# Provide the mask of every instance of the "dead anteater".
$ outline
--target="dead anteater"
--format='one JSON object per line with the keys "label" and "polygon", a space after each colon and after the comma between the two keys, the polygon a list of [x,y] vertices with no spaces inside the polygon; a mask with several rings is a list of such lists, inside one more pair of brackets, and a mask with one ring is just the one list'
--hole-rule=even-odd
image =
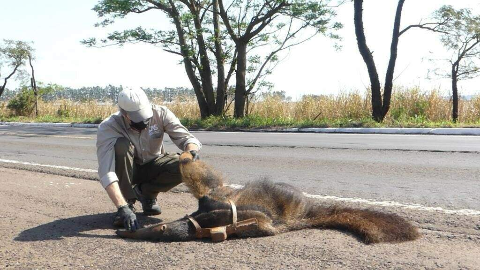
{"label": "dead anteater", "polygon": [[[117,231],[118,236],[129,238],[159,241],[188,241],[207,236],[210,232],[214,240],[222,240],[226,238],[225,227],[239,237],[249,237],[270,236],[289,231],[310,228],[335,229],[350,232],[365,243],[398,242],[414,240],[420,236],[417,229],[404,219],[398,215],[365,209],[359,209],[337,206],[324,206],[304,196],[302,192],[290,185],[263,180],[252,182],[239,189],[234,189],[223,185],[223,180],[220,174],[202,161],[193,162],[190,153],[186,152],[180,156],[180,165],[183,181],[197,199],[199,203],[198,210],[187,217],[168,223],[155,225],[132,232],[121,230]],[[247,222],[246,230],[236,230],[236,223]],[[224,237],[218,238],[215,230],[219,228]],[[209,232],[198,228],[217,228]],[[250,226],[252,221],[255,221],[254,227]]]}

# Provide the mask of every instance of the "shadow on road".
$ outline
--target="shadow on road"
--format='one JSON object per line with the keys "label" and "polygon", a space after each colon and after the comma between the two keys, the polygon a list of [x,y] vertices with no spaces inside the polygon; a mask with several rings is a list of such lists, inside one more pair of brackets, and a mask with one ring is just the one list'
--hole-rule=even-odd
{"label": "shadow on road", "polygon": [[[97,214],[81,216],[57,220],[26,230],[20,233],[14,240],[17,241],[29,242],[33,241],[54,240],[60,240],[67,237],[83,237],[104,238],[108,238],[112,239],[117,237],[113,232],[115,229],[112,224],[113,220],[113,213],[100,213],[102,214]],[[137,217],[141,226],[146,226],[162,222],[161,219],[137,215]],[[93,230],[112,230],[112,231],[112,235],[106,235],[102,233],[96,234]]]}

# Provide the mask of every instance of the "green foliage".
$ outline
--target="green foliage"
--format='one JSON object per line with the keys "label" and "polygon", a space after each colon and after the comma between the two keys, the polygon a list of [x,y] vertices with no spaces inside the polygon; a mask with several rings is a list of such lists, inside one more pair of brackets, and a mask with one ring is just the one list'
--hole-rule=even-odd
{"label": "green foliage", "polygon": [[[238,39],[232,37],[225,22],[220,22],[218,31],[214,31],[214,0],[192,1],[174,0],[170,1],[158,0],[151,1],[143,0],[101,0],[93,9],[102,20],[95,26],[104,27],[131,14],[138,14],[151,11],[159,11],[171,20],[172,25],[163,25],[161,29],[147,29],[144,25],[136,28],[112,32],[103,39],[89,38],[81,42],[88,46],[95,46],[122,45],[126,43],[136,43],[140,42],[159,45],[169,52],[180,55],[193,86],[202,85],[204,93],[198,99],[203,99],[210,94],[206,88],[215,89],[211,84],[216,81],[218,60],[224,65],[227,71],[237,72],[234,68],[237,56],[235,48]],[[228,11],[226,16],[231,26],[239,36],[243,35],[249,46],[249,61],[246,69],[239,72],[246,72],[247,94],[253,94],[262,89],[268,89],[273,85],[265,80],[279,62],[279,53],[305,41],[317,34],[322,34],[336,40],[341,39],[334,33],[343,26],[339,23],[331,21],[336,13],[328,6],[331,0],[294,0],[290,1],[280,0],[232,0],[224,3]],[[306,28],[314,29],[311,35],[305,37],[301,35]],[[220,43],[222,54],[216,54],[218,48],[216,42]],[[228,79],[224,78],[228,88]],[[235,77],[231,73],[229,78]]]}
{"label": "green foliage", "polygon": [[380,125],[371,119],[367,118],[354,120],[348,118],[334,119],[302,120],[298,121],[287,118],[268,118],[259,116],[254,114],[252,115],[248,115],[242,118],[222,117],[213,116],[205,119],[182,119],[182,124],[189,128],[213,130],[231,130],[254,129],[268,129],[299,128],[309,128],[314,127],[318,128],[337,127],[380,127]]}
{"label": "green foliage", "polygon": [[62,91],[65,89],[63,86],[56,84],[51,83],[46,85],[44,83],[40,82],[38,84],[38,94],[41,99],[47,95],[57,92]]}
{"label": "green foliage", "polygon": [[181,123],[189,127],[198,128],[212,130],[227,130],[254,129],[266,128],[285,127],[289,127],[294,125],[295,121],[291,119],[277,118],[267,118],[261,117],[257,115],[249,115],[242,118],[235,118],[223,116],[212,116],[205,119],[183,119]]}
{"label": "green foliage", "polygon": [[64,117],[49,115],[42,115],[35,118],[24,116],[8,115],[10,116],[2,115],[0,113],[0,121],[7,122],[27,122],[50,123],[72,123],[95,124],[100,124],[103,119],[99,117]]}
{"label": "green foliage", "polygon": [[[247,74],[246,82],[248,94],[253,95],[261,90],[269,89],[271,83],[265,82],[265,78],[275,69],[283,52],[297,45],[307,41],[316,35],[321,34],[337,41],[341,39],[335,32],[343,27],[341,23],[332,21],[336,15],[334,9],[328,6],[331,1],[327,0],[314,1],[310,0],[277,0],[273,1],[257,0],[244,1],[238,0],[233,0],[232,5],[225,3],[229,7],[228,16],[232,28],[231,32],[239,38],[248,40],[248,62],[246,70]],[[268,23],[261,22],[261,18],[265,19]]]}
{"label": "green foliage", "polygon": [[[213,100],[215,96],[214,91],[216,87],[213,82],[218,81],[213,77],[217,74],[212,67],[217,66],[217,59],[223,66],[235,61],[233,50],[233,41],[223,40],[227,33],[221,30],[214,31],[212,6],[210,1],[186,1],[174,0],[170,1],[156,0],[152,1],[142,0],[133,1],[121,0],[102,0],[95,6],[94,10],[103,21],[95,25],[103,27],[112,23],[119,18],[123,18],[130,14],[140,14],[151,10],[157,11],[170,19],[171,24],[160,23],[162,29],[147,29],[143,26],[132,29],[114,32],[99,41],[95,38],[91,38],[81,41],[88,46],[95,46],[122,45],[126,43],[135,43],[142,42],[161,46],[166,51],[181,56],[180,63],[184,64],[186,72],[198,96],[199,104],[202,115],[217,113],[223,109],[223,103],[216,104]],[[228,80],[224,78],[217,79],[228,85]],[[221,51],[217,49],[221,46]]]}
{"label": "green foliage", "polygon": [[68,108],[66,104],[61,104],[58,110],[57,111],[57,116],[61,117],[66,118],[71,116],[71,112]]}
{"label": "green foliage", "polygon": [[434,18],[441,23],[437,29],[445,34],[441,38],[444,45],[448,48],[458,50],[463,42],[469,39],[476,39],[480,33],[480,16],[473,16],[471,9],[455,9],[451,6],[443,6],[434,13]]}
{"label": "green foliage", "polygon": [[[23,86],[14,97],[9,100],[7,107],[9,109],[17,116],[27,116],[31,115],[35,107],[36,98],[32,89],[26,86]],[[40,82],[38,84],[38,98],[42,99],[41,98],[45,96],[53,93],[54,92],[59,91],[64,88],[56,84],[48,84],[46,85]]]}
{"label": "green foliage", "polygon": [[389,127],[406,128],[428,128],[451,127],[480,127],[480,121],[473,123],[454,123],[450,121],[430,121],[423,117],[406,117],[402,119],[394,120],[387,120],[382,123],[376,122],[369,117],[358,119],[342,118],[334,119],[301,120],[297,121],[291,119],[277,118],[265,118],[254,115],[248,115],[243,118],[237,119],[229,117],[211,117],[204,119],[181,119],[182,124],[191,129],[222,130],[256,130],[260,129],[269,130],[279,130],[287,128],[385,128]]}
{"label": "green foliage", "polygon": [[[26,71],[21,68],[26,65],[26,63],[29,58],[33,58],[33,54],[34,50],[28,42],[11,40],[4,40],[2,45],[0,45],[0,77],[4,80],[3,84],[4,85],[0,84],[0,96],[1,96],[6,86],[7,81],[14,75],[21,79],[26,75]],[[3,71],[7,70],[7,72]]]}
{"label": "green foliage", "polygon": [[114,18],[122,18],[131,12],[139,11],[145,9],[148,1],[132,0],[101,0],[98,4],[94,6],[93,10],[97,12],[98,16],[101,18],[107,17],[105,20],[100,23],[103,26],[107,25],[113,22],[113,20],[108,18],[107,16],[110,15]]}
{"label": "green foliage", "polygon": [[[453,66],[458,80],[474,78],[480,73],[480,64],[479,60],[480,54],[480,15],[473,15],[471,9],[454,9],[452,6],[444,5],[433,14],[433,17],[439,25],[436,31],[442,32],[441,41],[446,48],[452,52],[452,57],[450,60],[451,65]],[[445,72],[436,70],[436,73],[442,76],[449,77],[453,76],[450,70]]]}
{"label": "green foliage", "polygon": [[[75,88],[56,86],[50,85],[51,91],[42,94],[42,100],[46,101],[63,100],[65,99],[80,102],[86,102],[92,100],[101,102],[116,103],[116,101],[118,94],[123,88],[122,86],[116,86],[112,85],[88,87]],[[156,88],[142,88],[150,99],[159,99],[165,102],[170,102],[177,99],[182,96],[189,96],[187,97],[195,96],[194,90],[189,88],[179,87],[174,88],[170,87],[166,87],[162,89]],[[13,91],[9,91],[2,97],[7,96],[10,97]]]}
{"label": "green foliage", "polygon": [[407,119],[411,119],[426,118],[426,112],[428,108],[429,104],[428,101],[424,100],[419,100],[415,101],[411,108],[399,107],[395,107],[391,108],[390,112],[390,116],[393,120],[398,121]]}
{"label": "green foliage", "polygon": [[31,115],[34,109],[35,103],[35,97],[33,91],[27,88],[28,87],[23,87],[15,97],[8,102],[7,108],[14,112],[15,115],[20,116],[27,116]]}
{"label": "green foliage", "polygon": [[4,45],[0,47],[0,60],[1,60],[0,64],[8,66],[14,68],[25,64],[28,59],[29,55],[33,54],[33,49],[29,43],[22,41],[8,40],[4,40]]}
{"label": "green foliage", "polygon": [[[247,116],[241,119],[236,119],[229,117],[216,117],[212,116],[203,120],[201,119],[180,119],[183,125],[192,130],[198,129],[215,130],[254,130],[258,129],[273,130],[280,130],[286,128],[384,128],[388,127],[403,128],[441,128],[480,127],[480,121],[464,123],[455,123],[447,120],[441,121],[429,121],[421,117],[415,117],[407,118],[396,121],[389,121],[387,120],[382,123],[377,123],[370,118],[358,119],[353,120],[348,118],[334,119],[303,120],[297,121],[279,118],[263,118],[256,116]],[[56,123],[76,123],[99,124],[103,119],[99,117],[64,117],[52,115],[43,115],[34,119],[24,116],[0,115],[0,121],[11,122],[29,122],[33,121],[37,122]]]}

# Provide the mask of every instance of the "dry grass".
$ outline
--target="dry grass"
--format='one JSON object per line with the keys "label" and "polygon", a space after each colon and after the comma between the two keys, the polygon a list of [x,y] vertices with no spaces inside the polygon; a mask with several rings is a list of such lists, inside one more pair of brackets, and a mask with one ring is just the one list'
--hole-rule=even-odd
{"label": "dry grass", "polygon": [[[292,122],[315,121],[331,122],[348,119],[355,121],[370,118],[371,110],[370,96],[368,92],[363,93],[353,92],[327,96],[305,96],[300,100],[287,102],[278,97],[268,97],[263,100],[252,102],[250,110],[250,114],[260,118],[288,120]],[[417,88],[406,89],[402,88],[396,88],[392,97],[391,108],[385,120],[386,125],[394,125],[398,123],[413,121],[417,123],[422,122],[451,122],[451,100],[444,97],[449,95],[436,90],[422,91]],[[112,113],[117,111],[117,107],[113,104],[103,104],[93,101],[79,103],[68,100],[60,100],[53,102],[39,102],[39,117],[51,117],[59,119],[104,119]],[[161,100],[153,100],[154,104],[164,104],[181,119],[199,119],[200,115],[196,99],[191,97],[187,98],[183,97],[174,102],[166,104]],[[476,97],[471,100],[460,100],[459,109],[459,123],[478,123],[480,118],[480,97]],[[13,116],[4,103],[0,103],[0,117],[5,119]],[[233,115],[232,105],[226,115]]]}
{"label": "dry grass", "polygon": [[[253,114],[268,118],[281,118],[292,119],[296,121],[312,120],[317,120],[321,119],[329,121],[334,121],[340,119],[348,119],[357,120],[369,118],[371,114],[371,96],[369,92],[362,93],[356,92],[350,93],[341,93],[337,95],[323,96],[305,96],[300,100],[296,102],[285,102],[276,97],[270,97],[262,101],[255,103],[251,114]],[[422,91],[418,88],[398,88],[393,91],[390,110],[385,120],[386,123],[392,123],[400,121],[405,121],[409,119],[419,119],[429,122],[440,122],[451,121],[452,101],[446,97],[449,95],[438,90]],[[459,123],[477,123],[480,119],[480,95],[470,100],[465,100],[461,99],[459,102]]]}
{"label": "dry grass", "polygon": [[[397,120],[401,120],[407,118],[421,118],[427,121],[433,122],[452,121],[452,102],[450,98],[444,98],[449,96],[448,93],[444,93],[438,90],[422,91],[418,88],[414,88],[406,89],[400,88],[395,90],[392,98],[392,102],[390,110],[386,120],[388,121]],[[459,99],[459,123],[475,123],[479,121],[480,111],[480,96],[477,96],[470,100]]]}

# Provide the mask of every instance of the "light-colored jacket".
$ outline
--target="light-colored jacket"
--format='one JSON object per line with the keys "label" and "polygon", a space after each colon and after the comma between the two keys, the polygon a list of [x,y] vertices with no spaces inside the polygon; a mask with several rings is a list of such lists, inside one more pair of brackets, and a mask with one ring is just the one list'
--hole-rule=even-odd
{"label": "light-colored jacket", "polygon": [[113,114],[102,122],[98,127],[97,136],[97,155],[99,167],[98,172],[102,186],[105,188],[112,183],[119,180],[115,172],[115,144],[118,138],[124,137],[128,139],[133,145],[135,149],[134,154],[134,159],[136,163],[142,165],[156,158],[165,154],[163,142],[164,134],[167,133],[175,145],[183,151],[188,144],[192,143],[201,148],[201,143],[182,125],[177,117],[166,107],[153,105],[153,115],[146,129],[139,132],[132,129],[120,112]]}

